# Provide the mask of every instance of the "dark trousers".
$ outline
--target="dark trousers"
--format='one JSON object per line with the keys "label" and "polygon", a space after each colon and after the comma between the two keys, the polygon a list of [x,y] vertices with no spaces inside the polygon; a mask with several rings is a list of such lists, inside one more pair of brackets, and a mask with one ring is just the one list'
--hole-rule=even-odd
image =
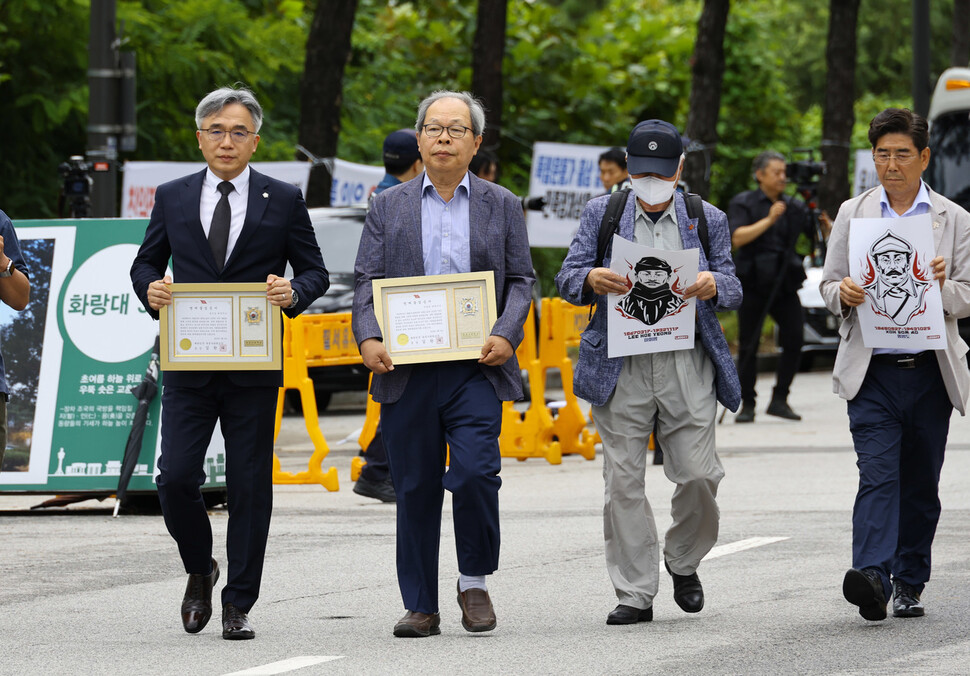
{"label": "dark trousers", "polygon": [[[778,326],[778,339],[782,352],[777,364],[776,381],[772,399],[786,401],[791,384],[799,366],[803,341],[803,310],[797,294],[779,292],[767,311]],[[757,377],[757,350],[763,325],[763,316],[768,299],[766,295],[771,289],[750,289],[745,286],[742,304],[738,312],[739,332],[739,374],[743,404],[754,405],[756,398],[755,384]]]}
{"label": "dark trousers", "polygon": [[938,488],[952,408],[935,357],[923,362],[914,369],[900,369],[892,365],[871,362],[860,392],[847,405],[860,479],[853,512],[853,568],[875,568],[880,570],[886,594],[890,597],[889,575],[913,585],[920,593],[930,576],[932,544],[941,510]]}
{"label": "dark trousers", "polygon": [[[501,429],[501,403],[476,362],[459,362],[414,366],[403,395],[396,403],[382,405],[383,432],[397,504],[397,572],[404,605],[407,610],[426,613],[438,612],[438,565],[442,507],[445,488],[452,493],[455,537],[459,570],[466,575],[487,575],[497,570],[500,544],[498,502],[501,462],[498,439]],[[450,465],[445,472],[446,444],[450,451]]]}
{"label": "dark trousers", "polygon": [[166,526],[176,542],[187,574],[209,573],[213,547],[212,531],[200,488],[205,482],[204,459],[217,418],[225,441],[225,462],[229,517],[228,521],[226,583],[222,593],[222,604],[231,603],[245,612],[249,611],[258,597],[272,506],[272,463],[277,387],[241,387],[233,384],[227,374],[214,374],[209,384],[201,388],[164,386],[162,402],[162,444],[157,485]]}
{"label": "dark trousers", "polygon": [[378,483],[385,481],[389,476],[389,469],[386,451],[383,439],[383,426],[379,420],[374,437],[364,453],[364,458],[366,462],[361,470],[360,477],[366,481]]}

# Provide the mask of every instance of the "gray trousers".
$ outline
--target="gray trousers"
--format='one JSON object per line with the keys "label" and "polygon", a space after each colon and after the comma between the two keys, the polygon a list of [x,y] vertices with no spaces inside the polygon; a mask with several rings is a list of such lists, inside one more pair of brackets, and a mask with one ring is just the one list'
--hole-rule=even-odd
{"label": "gray trousers", "polygon": [[660,561],[658,535],[653,512],[644,492],[649,436],[657,420],[657,437],[664,450],[664,473],[676,486],[671,502],[671,525],[665,536],[664,557],[674,574],[691,575],[717,541],[719,512],[716,500],[717,487],[725,472],[716,451],[714,428],[717,403],[714,383],[715,367],[699,341],[693,349],[626,357],[615,391],[603,407],[592,406],[592,416],[603,441],[605,493],[604,528],[607,568],[619,602],[640,609],[650,607],[658,590]]}

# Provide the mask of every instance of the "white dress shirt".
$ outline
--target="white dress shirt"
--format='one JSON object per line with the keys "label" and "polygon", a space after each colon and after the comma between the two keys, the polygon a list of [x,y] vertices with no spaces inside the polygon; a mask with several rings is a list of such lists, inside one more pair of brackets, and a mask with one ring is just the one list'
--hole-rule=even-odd
{"label": "white dress shirt", "polygon": [[[229,194],[229,202],[231,213],[231,217],[226,259],[230,257],[244,224],[247,210],[250,170],[248,164],[241,174],[230,181],[234,187],[234,191]],[[200,218],[206,238],[208,237],[215,208],[222,195],[216,187],[223,181],[212,173],[211,169],[207,169],[202,189],[200,204]]]}

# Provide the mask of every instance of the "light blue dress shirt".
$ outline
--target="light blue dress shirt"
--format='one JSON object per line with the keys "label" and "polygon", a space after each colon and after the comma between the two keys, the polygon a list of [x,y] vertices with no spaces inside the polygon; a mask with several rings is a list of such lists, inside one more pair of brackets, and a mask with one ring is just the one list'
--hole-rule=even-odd
{"label": "light blue dress shirt", "polygon": [[465,273],[470,272],[470,234],[469,197],[470,181],[466,172],[450,201],[445,202],[425,174],[423,179],[421,205],[423,261],[426,275]]}

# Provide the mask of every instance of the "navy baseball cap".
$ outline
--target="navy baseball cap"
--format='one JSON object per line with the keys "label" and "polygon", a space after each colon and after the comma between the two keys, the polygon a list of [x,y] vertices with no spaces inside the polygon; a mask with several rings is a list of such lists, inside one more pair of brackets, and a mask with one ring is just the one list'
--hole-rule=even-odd
{"label": "navy baseball cap", "polygon": [[415,130],[402,129],[390,133],[385,139],[383,145],[383,160],[392,162],[407,161],[412,163],[420,157]]}
{"label": "navy baseball cap", "polygon": [[670,123],[660,120],[653,119],[639,122],[630,133],[627,149],[627,167],[630,175],[653,173],[667,177],[673,176],[677,172],[681,156],[684,151],[682,138],[678,130]]}

